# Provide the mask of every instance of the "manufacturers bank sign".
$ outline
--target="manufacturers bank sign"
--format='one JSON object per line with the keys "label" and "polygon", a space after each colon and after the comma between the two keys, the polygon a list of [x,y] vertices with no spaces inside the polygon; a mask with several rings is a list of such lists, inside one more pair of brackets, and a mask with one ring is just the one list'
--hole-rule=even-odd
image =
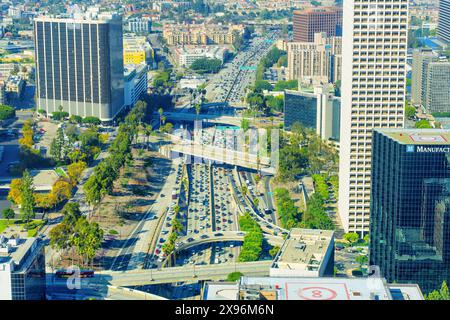
{"label": "manufacturers bank sign", "polygon": [[417,145],[419,146],[411,145],[407,145],[406,148],[406,152],[410,152],[427,153],[450,153],[450,146],[423,146]]}

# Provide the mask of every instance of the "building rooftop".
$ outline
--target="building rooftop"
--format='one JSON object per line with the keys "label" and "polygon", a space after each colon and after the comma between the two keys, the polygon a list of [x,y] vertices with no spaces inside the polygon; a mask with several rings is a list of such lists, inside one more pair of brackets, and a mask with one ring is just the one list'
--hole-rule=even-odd
{"label": "building rooftop", "polygon": [[334,231],[329,230],[307,229],[294,228],[290,232],[276,257],[271,268],[278,269],[283,269],[305,271],[318,271],[321,265],[330,245],[333,245],[333,241]]}
{"label": "building rooftop", "polygon": [[322,7],[309,7],[302,10],[294,10],[294,13],[297,14],[301,14],[320,13],[324,13],[337,12],[342,11],[342,7],[334,6],[324,6]]}
{"label": "building rooftop", "polygon": [[239,294],[239,282],[207,282],[204,287],[204,294],[205,300],[238,300]]}
{"label": "building rooftop", "polygon": [[173,50],[178,54],[183,54],[200,55],[208,53],[210,54],[214,54],[223,53],[223,52],[228,50],[226,46],[212,45],[192,45],[190,46],[185,46],[177,47]]}
{"label": "building rooftop", "polygon": [[128,64],[124,65],[124,75],[125,81],[128,81],[133,80],[136,74],[140,74],[143,72],[145,72],[147,67],[145,63],[142,63],[138,65],[132,64]]}
{"label": "building rooftop", "polygon": [[380,133],[402,144],[409,145],[450,145],[450,130],[434,129],[375,129]]}
{"label": "building rooftop", "polygon": [[36,191],[46,191],[51,190],[51,189],[53,185],[59,178],[59,177],[55,170],[31,170],[30,173],[33,178],[33,183],[35,187]]}
{"label": "building rooftop", "polygon": [[[210,300],[224,299],[233,300],[425,300],[421,291],[417,284],[387,284],[384,278],[340,278],[318,277],[298,277],[294,278],[280,277],[241,277],[239,284],[230,282],[214,283],[207,282],[204,287],[203,300]],[[227,292],[227,296],[220,293]]]}
{"label": "building rooftop", "polygon": [[28,253],[34,249],[37,243],[37,238],[21,238],[17,236],[8,238],[0,234],[0,264],[5,263],[14,263],[14,271],[19,271],[24,266],[26,261],[29,256]]}
{"label": "building rooftop", "polygon": [[34,19],[36,21],[55,22],[78,23],[98,23],[96,24],[108,23],[114,20],[121,18],[120,16],[113,13],[105,13],[88,12],[81,14],[75,14],[68,17],[64,15],[43,15],[39,16]]}

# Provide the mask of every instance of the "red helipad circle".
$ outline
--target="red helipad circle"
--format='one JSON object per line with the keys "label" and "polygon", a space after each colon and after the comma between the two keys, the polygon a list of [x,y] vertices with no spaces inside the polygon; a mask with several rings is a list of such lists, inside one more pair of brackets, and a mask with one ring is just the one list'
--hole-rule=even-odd
{"label": "red helipad circle", "polygon": [[335,291],[328,288],[320,287],[307,287],[300,289],[298,292],[299,297],[306,300],[331,300],[337,297],[337,293]]}

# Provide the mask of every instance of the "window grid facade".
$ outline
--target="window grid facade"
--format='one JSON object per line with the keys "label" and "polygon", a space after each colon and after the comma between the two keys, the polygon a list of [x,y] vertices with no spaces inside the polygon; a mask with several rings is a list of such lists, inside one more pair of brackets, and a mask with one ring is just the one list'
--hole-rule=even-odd
{"label": "window grid facade", "polygon": [[35,19],[35,44],[37,79],[37,108],[46,110],[47,114],[57,111],[61,108],[71,114],[83,116],[95,116],[104,121],[112,120],[123,106],[123,77],[122,32],[121,18],[109,21],[58,19],[43,17]]}
{"label": "window grid facade", "polygon": [[344,7],[342,95],[340,147],[340,171],[339,212],[345,232],[357,232],[363,235],[369,231],[371,167],[372,128],[401,128],[404,124],[404,112],[406,65],[408,14],[408,0],[355,0],[346,2]]}
{"label": "window grid facade", "polygon": [[[389,135],[388,130],[374,130],[372,167],[371,214],[369,263],[380,267],[381,274],[388,282],[409,283],[418,283],[422,290],[426,292],[440,287],[443,280],[447,280],[450,275],[450,153],[450,145],[448,141],[441,144],[432,144],[434,150],[423,152],[418,148],[429,148],[430,145],[411,145],[400,143]],[[414,133],[400,129],[405,138]],[[441,135],[444,131],[433,130],[437,135]]]}

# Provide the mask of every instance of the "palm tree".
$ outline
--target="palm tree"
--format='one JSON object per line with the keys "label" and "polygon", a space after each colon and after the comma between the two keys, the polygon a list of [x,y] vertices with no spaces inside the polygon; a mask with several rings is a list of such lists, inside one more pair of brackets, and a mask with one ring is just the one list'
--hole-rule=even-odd
{"label": "palm tree", "polygon": [[195,105],[195,109],[197,117],[197,121],[198,120],[198,116],[201,110],[201,104],[197,103]]}
{"label": "palm tree", "polygon": [[247,195],[248,190],[247,185],[246,187],[245,185],[241,187],[241,191],[244,197]]}
{"label": "palm tree", "polygon": [[150,137],[152,133],[153,128],[152,127],[150,124],[146,124],[144,128],[144,133],[147,138],[147,150],[149,146]]}
{"label": "palm tree", "polygon": [[160,122],[159,127],[161,127],[162,123],[161,125],[162,122],[163,108],[160,107],[158,110],[158,112],[160,116]]}

